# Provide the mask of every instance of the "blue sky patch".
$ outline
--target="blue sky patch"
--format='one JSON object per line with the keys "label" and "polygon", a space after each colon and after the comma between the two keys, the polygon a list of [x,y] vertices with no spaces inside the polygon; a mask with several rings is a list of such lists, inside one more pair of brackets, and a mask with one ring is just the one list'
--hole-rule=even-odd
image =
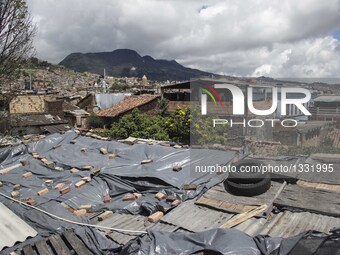
{"label": "blue sky patch", "polygon": [[336,31],[332,33],[332,36],[338,40],[340,40],[340,29],[336,30]]}

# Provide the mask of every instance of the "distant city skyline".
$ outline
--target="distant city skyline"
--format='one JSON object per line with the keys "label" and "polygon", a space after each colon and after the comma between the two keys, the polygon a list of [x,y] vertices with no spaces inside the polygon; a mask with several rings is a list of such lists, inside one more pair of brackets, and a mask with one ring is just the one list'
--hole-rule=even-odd
{"label": "distant city skyline", "polygon": [[92,1],[88,0],[28,0],[28,5],[38,30],[34,43],[37,53],[37,57],[57,64],[69,54],[75,52],[95,52],[110,51],[120,48],[127,48],[135,50],[142,55],[149,55],[158,59],[176,59],[181,65],[219,74],[243,76],[298,77],[340,77],[340,1],[336,0],[323,1],[313,0],[292,1],[294,0],[278,1],[261,0],[255,1],[198,1],[130,0],[119,1],[103,0]]}

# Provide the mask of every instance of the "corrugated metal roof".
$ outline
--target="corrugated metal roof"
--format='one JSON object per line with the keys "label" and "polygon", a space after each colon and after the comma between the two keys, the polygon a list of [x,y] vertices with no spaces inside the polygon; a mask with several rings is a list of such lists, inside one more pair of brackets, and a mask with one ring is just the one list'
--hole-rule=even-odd
{"label": "corrugated metal roof", "polygon": [[[108,218],[101,222],[97,224],[97,225],[110,227],[140,231],[154,230],[171,232],[175,231],[178,227],[164,223],[149,223],[146,217],[140,215],[136,215],[122,214],[115,213],[112,217]],[[126,244],[126,243],[140,235],[140,234],[135,233],[108,231],[101,231],[103,235],[107,236],[113,240],[120,244]]]}
{"label": "corrugated metal roof", "polygon": [[170,224],[176,225],[190,231],[197,232],[203,231],[221,226],[224,223],[234,215],[232,214],[210,209],[202,206],[195,205],[193,200],[182,203],[162,218],[162,222],[166,222]]}
{"label": "corrugated metal roof", "polygon": [[46,131],[52,134],[54,133],[58,133],[69,130],[70,128],[71,130],[71,126],[63,124],[59,124],[61,125],[55,125],[41,126],[40,129],[44,131]]}
{"label": "corrugated metal roof", "polygon": [[69,123],[67,121],[63,119],[56,115],[46,114],[27,114],[23,115],[19,114],[12,114],[11,117],[11,125],[15,127],[37,126],[50,125],[65,124]]}
{"label": "corrugated metal roof", "polygon": [[234,227],[233,228],[237,229],[251,236],[255,236],[259,234],[259,233],[264,227],[267,222],[267,219],[265,218],[254,218],[254,217]]}
{"label": "corrugated metal roof", "polygon": [[316,213],[325,214],[333,216],[340,217],[340,203],[339,205],[340,197],[340,193],[324,190],[320,190],[312,188],[309,188],[294,184],[288,184],[283,190],[274,202],[274,205],[280,208],[296,208],[303,211],[308,211]]}
{"label": "corrugated metal roof", "polygon": [[110,108],[111,107],[123,100],[125,97],[133,95],[130,93],[112,93],[110,94],[95,94],[95,99],[98,106],[102,109]]}
{"label": "corrugated metal roof", "polygon": [[318,214],[306,212],[293,212],[286,210],[277,214],[271,214],[268,221],[264,218],[252,218],[234,227],[234,228],[244,232],[250,236],[263,235],[268,235],[274,237],[289,237],[294,236],[306,231],[313,230],[328,233],[332,228],[340,226],[340,218],[334,217]]}
{"label": "corrugated metal roof", "polygon": [[312,230],[328,233],[332,228],[340,226],[340,218],[332,217],[319,214],[312,213],[306,212],[292,212],[287,210],[275,215],[266,226],[259,234],[269,235],[273,237],[288,237],[293,236],[305,231]]}
{"label": "corrugated metal roof", "polygon": [[0,251],[5,247],[9,247],[13,246],[17,242],[21,242],[25,241],[29,237],[35,237],[38,233],[30,226],[21,219],[9,209],[4,205],[0,201],[0,231],[1,235],[0,242]]}

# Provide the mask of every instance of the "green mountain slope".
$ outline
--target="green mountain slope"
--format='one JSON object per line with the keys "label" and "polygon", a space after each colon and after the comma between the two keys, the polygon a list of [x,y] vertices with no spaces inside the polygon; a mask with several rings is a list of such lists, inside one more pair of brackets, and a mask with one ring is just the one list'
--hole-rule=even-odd
{"label": "green mountain slope", "polygon": [[111,76],[120,77],[141,77],[145,75],[152,80],[187,80],[191,78],[197,78],[203,76],[211,75],[212,74],[195,69],[187,68],[181,65],[174,60],[169,61],[167,60],[156,60],[149,56],[142,57],[135,51],[127,49],[119,49],[111,52],[89,53],[72,53],[59,63],[62,65],[73,70],[81,72],[90,72],[99,74],[103,74],[104,67],[106,70],[106,74]]}

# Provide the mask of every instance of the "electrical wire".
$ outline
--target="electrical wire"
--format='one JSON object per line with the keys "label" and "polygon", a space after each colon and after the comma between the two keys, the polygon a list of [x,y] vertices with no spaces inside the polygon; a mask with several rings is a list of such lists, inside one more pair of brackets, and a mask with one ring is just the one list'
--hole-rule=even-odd
{"label": "electrical wire", "polygon": [[19,200],[17,200],[0,192],[0,195],[10,200],[30,208],[36,210],[49,216],[57,219],[63,221],[73,224],[81,226],[85,226],[99,229],[103,229],[108,230],[120,232],[127,232],[141,234],[147,234],[147,232],[145,231],[131,230],[115,228],[109,227],[101,226],[90,224],[78,222],[71,220],[66,219],[53,214],[34,206],[27,204],[26,203]]}

